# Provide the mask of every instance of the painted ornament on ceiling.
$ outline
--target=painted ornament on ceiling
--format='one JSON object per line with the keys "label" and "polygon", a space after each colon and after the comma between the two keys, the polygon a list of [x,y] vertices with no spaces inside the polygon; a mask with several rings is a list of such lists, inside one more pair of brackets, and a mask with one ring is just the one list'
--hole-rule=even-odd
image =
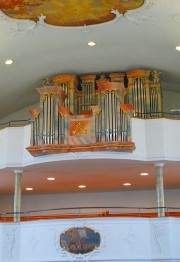
{"label": "painted ornament on ceiling", "polygon": [[82,0],[43,0],[0,0],[0,9],[8,16],[12,18],[19,19],[29,19],[34,21],[38,21],[41,16],[45,17],[45,22],[48,24],[58,26],[78,26],[98,24],[110,21],[115,18],[115,14],[110,12],[113,10],[117,10],[121,14],[123,14],[130,10],[136,9],[140,7],[144,4],[145,0]]}

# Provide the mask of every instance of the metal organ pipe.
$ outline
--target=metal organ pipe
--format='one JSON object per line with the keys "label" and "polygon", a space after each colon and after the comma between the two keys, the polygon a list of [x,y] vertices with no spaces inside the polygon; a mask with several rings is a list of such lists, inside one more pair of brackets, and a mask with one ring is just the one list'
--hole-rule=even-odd
{"label": "metal organ pipe", "polygon": [[158,110],[158,94],[156,90],[157,89],[153,89],[153,87],[150,91],[150,95],[151,107],[151,112],[153,117],[156,117],[156,113]]}
{"label": "metal organ pipe", "polygon": [[131,90],[132,94],[132,103],[134,110],[134,115],[136,118],[136,109],[135,96],[135,90],[134,86]]}
{"label": "metal organ pipe", "polygon": [[102,110],[99,115],[99,142],[103,141],[102,140]]}
{"label": "metal organ pipe", "polygon": [[63,144],[64,142],[65,129],[64,128],[64,117],[59,114],[58,119],[59,120],[58,123],[58,142],[59,144]]}
{"label": "metal organ pipe", "polygon": [[149,94],[150,92],[150,117],[153,111],[153,97],[152,90],[151,88]]}
{"label": "metal organ pipe", "polygon": [[109,141],[109,118],[108,103],[108,93],[106,93],[105,105],[105,109],[106,115],[105,114],[106,128],[106,141]]}
{"label": "metal organ pipe", "polygon": [[128,122],[127,113],[122,110],[120,110],[120,118],[121,126],[120,124],[121,134],[121,141],[126,141],[127,139],[127,130]]}
{"label": "metal organ pipe", "polygon": [[[146,92],[146,88],[144,86],[144,79],[142,78],[137,78],[133,80],[135,81],[134,82],[132,90],[131,88],[132,98],[132,103],[134,111],[134,116],[137,117],[145,117],[147,112]],[[150,101],[150,104],[152,104],[152,101]]]}
{"label": "metal organ pipe", "polygon": [[141,91],[142,87],[142,79],[138,78],[137,80],[138,84],[138,112],[139,116],[142,116],[142,91],[141,93],[142,89]]}
{"label": "metal organ pipe", "polygon": [[136,87],[137,97],[136,101],[137,99],[137,108],[138,116],[139,118],[140,109],[139,96],[140,82],[138,77],[136,80]]}
{"label": "metal organ pipe", "polygon": [[41,144],[40,143],[40,115],[38,115],[37,120],[37,145]]}
{"label": "metal organ pipe", "polygon": [[115,139],[114,127],[115,125],[115,113],[114,109],[115,103],[114,105],[115,102],[114,97],[114,93],[111,93],[111,98],[112,112],[112,138],[111,138],[113,142]]}
{"label": "metal organ pipe", "polygon": [[[155,112],[158,112],[158,93],[156,91],[156,105]],[[157,114],[156,115],[157,117]]]}
{"label": "metal organ pipe", "polygon": [[33,145],[37,145],[36,142],[36,120],[34,117],[33,124]]}
{"label": "metal organ pipe", "polygon": [[51,96],[48,96],[47,99],[47,137],[46,135],[47,140],[46,143],[49,144],[50,144],[50,126],[51,120],[50,122],[51,118],[51,109],[50,111],[51,107],[50,108],[51,104]]}
{"label": "metal organ pipe", "polygon": [[54,115],[55,115],[54,112],[55,114],[54,109],[54,97],[52,94],[50,98],[51,100],[51,108],[50,106],[51,114],[50,129],[50,136],[51,140],[50,143],[53,144],[54,140],[54,120],[55,122]]}
{"label": "metal organ pipe", "polygon": [[99,119],[100,121],[99,116],[101,115],[98,114],[95,119],[95,130],[96,138],[96,142],[100,142],[100,138],[99,133],[100,132],[99,127]]}
{"label": "metal organ pipe", "polygon": [[139,77],[140,87],[140,94],[139,98],[140,110],[140,116],[144,118],[146,118],[147,109],[146,94],[146,87],[144,85],[144,79],[140,78]]}
{"label": "metal organ pipe", "polygon": [[[88,84],[87,86],[87,102],[89,105],[90,101],[90,88]],[[87,111],[89,108],[89,106],[87,106]]]}
{"label": "metal organ pipe", "polygon": [[142,117],[145,118],[146,116],[146,112],[147,114],[146,107],[146,99],[145,92],[145,88],[142,84],[141,90],[142,89],[141,93],[142,91],[142,114],[143,112]]}
{"label": "metal organ pipe", "polygon": [[[49,95],[44,95],[43,102],[43,144],[53,144],[54,140],[55,132],[54,128],[55,114],[55,108],[54,95],[52,94],[47,94]],[[36,129],[39,129],[39,124],[37,121],[36,125]]]}
{"label": "metal organ pipe", "polygon": [[118,137],[117,132],[118,134],[118,130],[117,119],[118,119],[117,114],[117,104],[116,91],[114,90],[110,91],[106,91],[106,94],[104,102],[105,104],[104,116],[105,122],[105,141],[117,141]]}
{"label": "metal organ pipe", "polygon": [[64,107],[69,107],[70,106],[70,102],[69,89],[69,84],[67,83],[61,83],[61,86],[64,91],[66,94],[66,98],[63,104]]}
{"label": "metal organ pipe", "polygon": [[117,109],[117,97],[115,97],[115,108],[114,106],[115,114],[116,114],[115,117],[115,141],[118,141],[118,122]]}
{"label": "metal organ pipe", "polygon": [[111,116],[112,118],[111,122],[112,120],[111,127],[111,140],[114,141],[114,127],[115,121],[114,123],[115,118],[114,105],[115,100],[114,102],[114,95],[112,91],[111,93]]}
{"label": "metal organ pipe", "polygon": [[46,144],[46,140],[47,130],[46,132],[47,126],[47,98],[48,97],[44,96],[43,101],[43,143]]}
{"label": "metal organ pipe", "polygon": [[108,98],[109,103],[108,107],[109,117],[109,141],[113,140],[112,139],[112,95],[111,91],[108,95],[109,100]]}
{"label": "metal organ pipe", "polygon": [[138,98],[139,105],[139,109],[141,117],[142,117],[142,114],[144,110],[143,111],[143,106],[142,91],[142,80],[140,79],[138,79],[139,85],[139,100]]}
{"label": "metal organ pipe", "polygon": [[156,93],[153,89],[152,87],[150,90],[150,113],[151,117],[154,117],[154,113],[157,112],[156,109]]}
{"label": "metal organ pipe", "polygon": [[136,111],[135,109],[136,113],[136,116],[138,116],[139,109],[138,106],[138,97],[137,86],[138,88],[137,83],[137,78],[135,81],[134,92],[135,90],[135,105]]}
{"label": "metal organ pipe", "polygon": [[115,92],[113,92],[112,95],[112,122],[113,120],[112,125],[112,132],[113,134],[112,139],[113,141],[117,141],[117,128],[116,124],[117,120],[117,108],[116,104],[117,106],[117,101]]}
{"label": "metal organ pipe", "polygon": [[34,119],[33,124],[33,133],[34,141],[34,145],[39,145],[39,116],[38,116]]}

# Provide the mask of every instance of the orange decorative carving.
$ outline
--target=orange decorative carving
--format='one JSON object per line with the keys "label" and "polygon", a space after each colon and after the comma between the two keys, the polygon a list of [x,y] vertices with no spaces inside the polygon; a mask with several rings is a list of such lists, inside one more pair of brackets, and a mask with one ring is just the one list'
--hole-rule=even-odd
{"label": "orange decorative carving", "polygon": [[83,80],[95,80],[96,79],[96,75],[83,75],[85,76],[80,76],[80,79]]}
{"label": "orange decorative carving", "polygon": [[83,121],[74,121],[70,122],[70,136],[74,136],[87,135],[88,133],[88,126],[90,122],[85,120]]}
{"label": "orange decorative carving", "polygon": [[63,83],[76,82],[74,83],[78,84],[78,81],[77,76],[73,75],[57,75],[59,76],[52,77],[52,81],[55,83]]}
{"label": "orange decorative carving", "polygon": [[100,91],[107,90],[115,90],[119,89],[124,85],[118,82],[112,82],[106,81],[102,82],[104,81],[99,81],[98,83],[97,81],[98,90],[102,90]]}
{"label": "orange decorative carving", "polygon": [[62,88],[63,87],[57,86],[44,86],[42,87],[36,88],[36,89],[39,94],[44,94],[42,95],[48,94],[46,95],[51,94],[59,94],[62,99],[65,100],[67,96],[65,92]]}
{"label": "orange decorative carving", "polygon": [[59,113],[64,116],[65,115],[71,115],[71,112],[69,108],[65,107],[60,107],[59,105],[59,109],[58,107],[59,111]]}
{"label": "orange decorative carving", "polygon": [[35,119],[39,116],[40,112],[38,108],[37,110],[36,108],[34,109],[29,109],[29,112],[31,116]]}
{"label": "orange decorative carving", "polygon": [[34,156],[43,155],[51,153],[58,153],[73,152],[77,152],[96,151],[117,151],[122,152],[120,151],[127,152],[133,152],[131,151],[135,150],[135,144],[132,142],[112,142],[110,143],[105,143],[107,144],[99,143],[94,144],[74,145],[51,145],[35,146],[31,146],[26,148],[30,154]]}
{"label": "orange decorative carving", "polygon": [[125,75],[125,73],[113,73],[108,75],[110,76],[108,77],[113,78],[118,78],[123,79]]}
{"label": "orange decorative carving", "polygon": [[127,73],[128,78],[129,77],[136,78],[141,77],[139,78],[143,77],[141,78],[148,77],[149,77],[150,73],[150,71],[146,70],[147,71],[143,70],[136,70],[128,72]]}
{"label": "orange decorative carving", "polygon": [[128,111],[132,112],[133,110],[133,108],[131,104],[121,104],[120,108],[125,112],[129,112]]}

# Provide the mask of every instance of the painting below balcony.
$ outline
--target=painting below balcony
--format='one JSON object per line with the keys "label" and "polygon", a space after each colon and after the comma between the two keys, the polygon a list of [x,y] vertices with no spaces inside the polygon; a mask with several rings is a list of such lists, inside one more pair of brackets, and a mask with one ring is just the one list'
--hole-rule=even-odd
{"label": "painting below balcony", "polygon": [[100,245],[100,234],[92,229],[87,227],[77,227],[79,228],[74,227],[69,229],[60,235],[60,245],[62,249],[72,254],[86,254],[95,250],[96,249],[98,249]]}

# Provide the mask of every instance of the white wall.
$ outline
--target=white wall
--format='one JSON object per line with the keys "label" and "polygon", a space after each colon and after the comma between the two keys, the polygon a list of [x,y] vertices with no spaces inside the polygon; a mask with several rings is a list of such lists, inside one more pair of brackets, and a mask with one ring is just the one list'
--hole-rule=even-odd
{"label": "white wall", "polygon": [[[99,207],[106,206],[129,207],[157,207],[156,196],[156,189],[152,190],[132,191],[108,192],[89,193],[85,193],[53,194],[22,194],[22,211],[34,210],[51,208],[86,207]],[[180,207],[180,189],[165,189],[165,206],[170,207]],[[13,211],[13,195],[0,195],[0,212],[8,212]],[[130,211],[133,212],[137,212],[137,208]],[[42,213],[43,216],[50,213]],[[127,212],[125,209],[122,211]],[[144,212],[148,212],[146,209]],[[156,210],[152,210],[153,213]],[[55,214],[54,210],[52,213]],[[120,210],[117,211],[120,212]]]}
{"label": "white wall", "polygon": [[[66,219],[58,220],[40,221],[17,223],[0,223],[0,261],[5,262],[73,262],[77,261],[84,262],[93,261],[100,262],[140,262],[161,261],[172,262],[176,262],[180,261],[180,243],[179,239],[180,231],[180,219],[170,218],[149,219],[145,218],[87,218],[85,219]],[[92,229],[100,234],[100,245],[91,252],[84,254],[73,254],[68,252],[60,246],[60,235],[72,227],[76,227],[80,228],[87,227]]]}

